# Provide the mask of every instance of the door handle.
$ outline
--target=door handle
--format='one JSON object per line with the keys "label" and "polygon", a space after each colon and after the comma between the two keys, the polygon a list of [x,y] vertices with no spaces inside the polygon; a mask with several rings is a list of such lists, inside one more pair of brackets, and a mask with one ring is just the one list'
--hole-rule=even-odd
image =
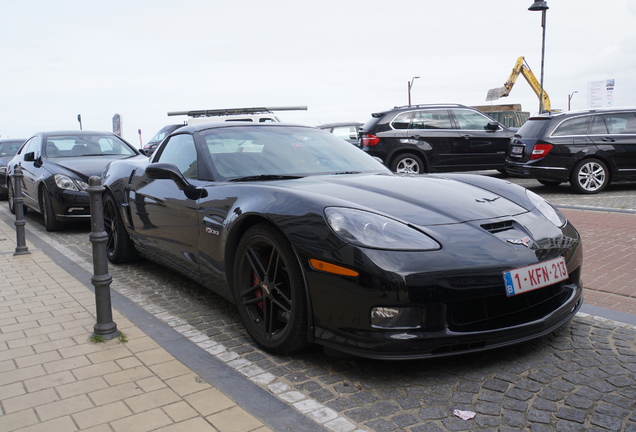
{"label": "door handle", "polygon": [[470,139],[472,137],[469,135],[462,135],[462,138],[466,139]]}
{"label": "door handle", "polygon": [[606,137],[602,137],[601,140],[605,142],[615,142],[615,139]]}

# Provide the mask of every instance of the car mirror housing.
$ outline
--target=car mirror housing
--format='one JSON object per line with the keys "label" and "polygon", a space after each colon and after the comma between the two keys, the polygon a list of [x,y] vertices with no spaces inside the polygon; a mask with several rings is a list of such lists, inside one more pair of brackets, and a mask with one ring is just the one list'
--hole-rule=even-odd
{"label": "car mirror housing", "polygon": [[204,189],[200,189],[188,182],[187,180],[174,164],[158,162],[150,164],[146,167],[146,173],[150,179],[166,179],[174,181],[177,185],[179,189],[184,191],[185,195],[190,199],[194,200],[205,197],[208,193]]}
{"label": "car mirror housing", "polygon": [[498,122],[494,121],[487,123],[487,129],[490,130],[496,130],[498,129],[500,124]]}
{"label": "car mirror housing", "polygon": [[29,152],[24,155],[24,161],[29,162],[34,162],[35,160],[35,153],[33,152]]}

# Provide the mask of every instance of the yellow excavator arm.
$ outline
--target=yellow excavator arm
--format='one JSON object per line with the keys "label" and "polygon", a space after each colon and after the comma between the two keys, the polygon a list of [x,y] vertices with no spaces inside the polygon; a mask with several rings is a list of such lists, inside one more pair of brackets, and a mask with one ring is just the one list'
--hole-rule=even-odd
{"label": "yellow excavator arm", "polygon": [[517,58],[517,60],[509,77],[501,88],[497,88],[489,90],[487,100],[495,100],[499,98],[508,96],[517,79],[520,74],[524,77],[542,103],[543,111],[551,111],[551,105],[549,97],[546,91],[542,89],[540,84],[526,62],[523,56]]}

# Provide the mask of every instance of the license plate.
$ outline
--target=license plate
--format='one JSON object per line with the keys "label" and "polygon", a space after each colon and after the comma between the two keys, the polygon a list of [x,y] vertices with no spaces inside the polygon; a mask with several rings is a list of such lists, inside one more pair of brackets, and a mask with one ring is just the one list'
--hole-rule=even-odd
{"label": "license plate", "polygon": [[514,155],[519,155],[523,154],[523,151],[524,147],[522,146],[512,146],[511,149],[511,154]]}
{"label": "license plate", "polygon": [[568,279],[568,273],[564,257],[557,258],[528,266],[504,272],[503,273],[507,296],[512,296],[544,287]]}

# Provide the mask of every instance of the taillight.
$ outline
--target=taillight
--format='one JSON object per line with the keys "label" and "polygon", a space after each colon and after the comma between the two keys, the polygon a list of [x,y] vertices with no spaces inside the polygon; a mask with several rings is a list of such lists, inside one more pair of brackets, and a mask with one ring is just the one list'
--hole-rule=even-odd
{"label": "taillight", "polygon": [[361,142],[362,146],[373,146],[378,144],[380,140],[380,138],[374,135],[370,134],[362,134],[361,137]]}
{"label": "taillight", "polygon": [[544,157],[550,152],[553,147],[553,145],[549,144],[536,144],[533,149],[530,158],[530,160],[535,160],[540,159]]}

